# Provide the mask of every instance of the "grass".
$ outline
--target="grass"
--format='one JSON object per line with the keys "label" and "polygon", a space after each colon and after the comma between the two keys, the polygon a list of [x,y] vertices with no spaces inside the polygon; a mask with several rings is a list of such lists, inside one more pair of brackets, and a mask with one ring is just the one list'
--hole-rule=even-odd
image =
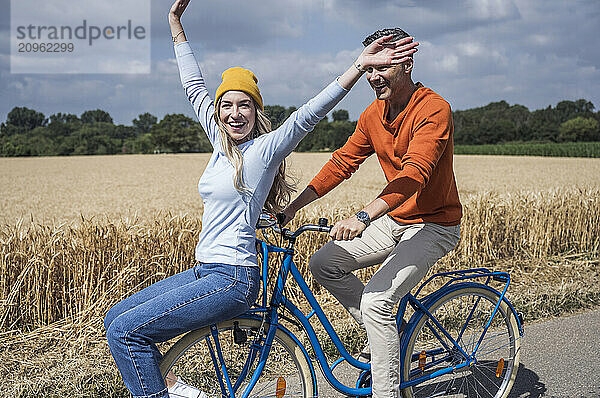
{"label": "grass", "polygon": [[577,157],[600,158],[600,142],[576,142],[554,143],[530,143],[525,142],[521,143],[492,144],[482,145],[456,145],[454,149],[454,154],[467,155],[501,155],[524,156],[568,157]]}

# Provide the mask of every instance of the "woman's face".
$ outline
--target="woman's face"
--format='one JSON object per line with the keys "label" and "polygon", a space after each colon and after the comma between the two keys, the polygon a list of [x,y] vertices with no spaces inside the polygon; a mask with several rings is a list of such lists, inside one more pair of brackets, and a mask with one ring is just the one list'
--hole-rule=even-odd
{"label": "woman's face", "polygon": [[219,117],[222,123],[226,126],[227,132],[238,144],[242,143],[250,139],[250,134],[254,128],[256,117],[256,111],[254,103],[251,97],[247,94],[241,91],[228,91],[222,94],[219,111]]}

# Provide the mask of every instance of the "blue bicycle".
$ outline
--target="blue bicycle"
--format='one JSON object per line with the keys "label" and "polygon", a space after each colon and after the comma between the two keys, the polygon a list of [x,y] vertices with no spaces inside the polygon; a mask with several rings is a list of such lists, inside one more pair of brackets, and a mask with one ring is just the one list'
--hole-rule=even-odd
{"label": "blue bicycle", "polygon": [[[206,392],[209,397],[304,397],[319,397],[314,362],[318,363],[325,378],[334,389],[347,396],[366,397],[370,395],[370,364],[358,361],[346,349],[292,260],[297,237],[305,231],[330,232],[327,219],[320,219],[318,225],[305,225],[294,231],[279,227],[276,218],[271,215],[262,215],[257,228],[271,228],[286,244],[275,245],[258,239],[257,246],[262,256],[262,297],[253,308],[242,316],[187,333],[166,352],[160,365],[164,378],[172,372],[186,382]],[[422,283],[414,295],[410,294],[401,299],[396,318],[401,342],[400,372],[403,397],[507,397],[515,380],[519,362],[520,340],[523,335],[522,319],[505,296],[511,278],[507,273],[478,268],[436,274]],[[340,355],[339,359],[329,363],[309,319],[317,317]],[[286,284],[291,274],[312,309],[309,314],[304,314],[286,295]],[[357,376],[353,386],[345,385],[334,373],[334,369],[343,361],[356,370]],[[277,253],[282,255],[274,284],[268,284],[267,267],[269,256]],[[291,330],[293,324],[307,335],[309,350]],[[434,284],[442,286],[426,295]],[[412,313],[407,324],[401,320]],[[500,289],[492,288],[494,283],[503,285]],[[268,296],[268,285],[273,286]]]}

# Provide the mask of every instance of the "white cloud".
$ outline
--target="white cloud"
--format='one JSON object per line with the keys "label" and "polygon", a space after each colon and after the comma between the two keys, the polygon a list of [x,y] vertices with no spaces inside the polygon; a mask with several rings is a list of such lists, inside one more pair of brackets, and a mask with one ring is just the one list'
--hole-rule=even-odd
{"label": "white cloud", "polygon": [[467,3],[467,8],[470,12],[472,16],[478,19],[489,21],[494,20],[500,20],[508,18],[513,18],[518,16],[519,12],[516,6],[512,0],[469,0]]}
{"label": "white cloud", "polygon": [[545,46],[551,42],[551,39],[549,35],[543,34],[533,34],[528,36],[528,38],[529,42],[535,45]]}
{"label": "white cloud", "polygon": [[458,45],[457,46],[462,53],[463,54],[467,56],[475,56],[482,55],[484,52],[484,48],[480,43],[474,42],[466,42],[464,43],[458,43]]}
{"label": "white cloud", "polygon": [[442,71],[446,71],[455,73],[458,72],[458,57],[455,55],[447,55],[443,57],[439,63],[439,66]]}

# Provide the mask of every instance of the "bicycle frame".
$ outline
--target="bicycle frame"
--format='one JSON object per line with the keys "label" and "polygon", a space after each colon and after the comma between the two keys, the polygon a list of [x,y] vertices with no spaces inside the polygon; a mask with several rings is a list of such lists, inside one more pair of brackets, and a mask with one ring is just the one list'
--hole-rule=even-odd
{"label": "bicycle frame", "polygon": [[[279,323],[278,309],[284,307],[301,325],[308,337],[319,365],[325,377],[334,389],[346,395],[355,396],[363,396],[371,394],[371,387],[349,387],[340,382],[333,373],[336,366],[345,361],[355,368],[364,372],[370,370],[370,364],[358,361],[347,351],[292,259],[294,253],[293,240],[287,249],[268,244],[260,240],[256,240],[263,252],[262,275],[263,284],[261,303],[247,312],[244,317],[262,317],[263,325],[269,325],[263,341],[256,342],[243,370],[241,379],[245,378],[256,355],[260,353],[259,362],[248,385],[241,397],[247,398],[264,369],[275,334],[278,328],[294,339],[307,359],[311,373],[315,376],[315,371],[306,349],[293,333]],[[523,334],[520,317],[505,297],[510,280],[509,274],[501,272],[492,272],[483,268],[471,270],[458,271],[436,274],[424,282],[414,295],[408,294],[400,302],[397,315],[398,331],[409,302],[415,310],[401,338],[401,348],[405,348],[410,335],[420,316],[427,316],[440,332],[431,329],[443,343],[440,333],[451,343],[451,348],[444,343],[446,349],[455,348],[466,358],[463,363],[445,368],[409,381],[404,381],[401,373],[400,378],[400,389],[406,388],[470,365],[475,361],[475,354],[503,300],[507,302],[516,317],[521,335]],[[460,288],[467,283],[483,286],[501,295],[474,351],[470,354],[464,351],[429,311],[427,306],[452,289]],[[309,319],[315,314],[341,356],[330,365]],[[290,273],[313,310],[307,316],[284,295],[284,287]],[[269,304],[267,306],[267,266],[269,253],[284,253]],[[216,358],[211,349],[211,354],[217,375],[225,378],[225,384],[220,381],[222,391],[228,393],[230,397],[234,397],[239,385],[232,386],[224,368],[222,374],[216,363],[223,363],[222,358]],[[451,277],[450,281],[434,292],[420,299],[417,298],[423,287],[436,277]],[[487,284],[493,279],[506,282],[501,294]],[[488,278],[484,284],[464,281],[482,277]],[[213,333],[219,356],[217,334]],[[313,394],[317,393],[316,377]],[[405,358],[402,354],[401,359],[401,369]],[[257,333],[262,341],[262,333]],[[461,332],[465,330],[469,319]]]}

